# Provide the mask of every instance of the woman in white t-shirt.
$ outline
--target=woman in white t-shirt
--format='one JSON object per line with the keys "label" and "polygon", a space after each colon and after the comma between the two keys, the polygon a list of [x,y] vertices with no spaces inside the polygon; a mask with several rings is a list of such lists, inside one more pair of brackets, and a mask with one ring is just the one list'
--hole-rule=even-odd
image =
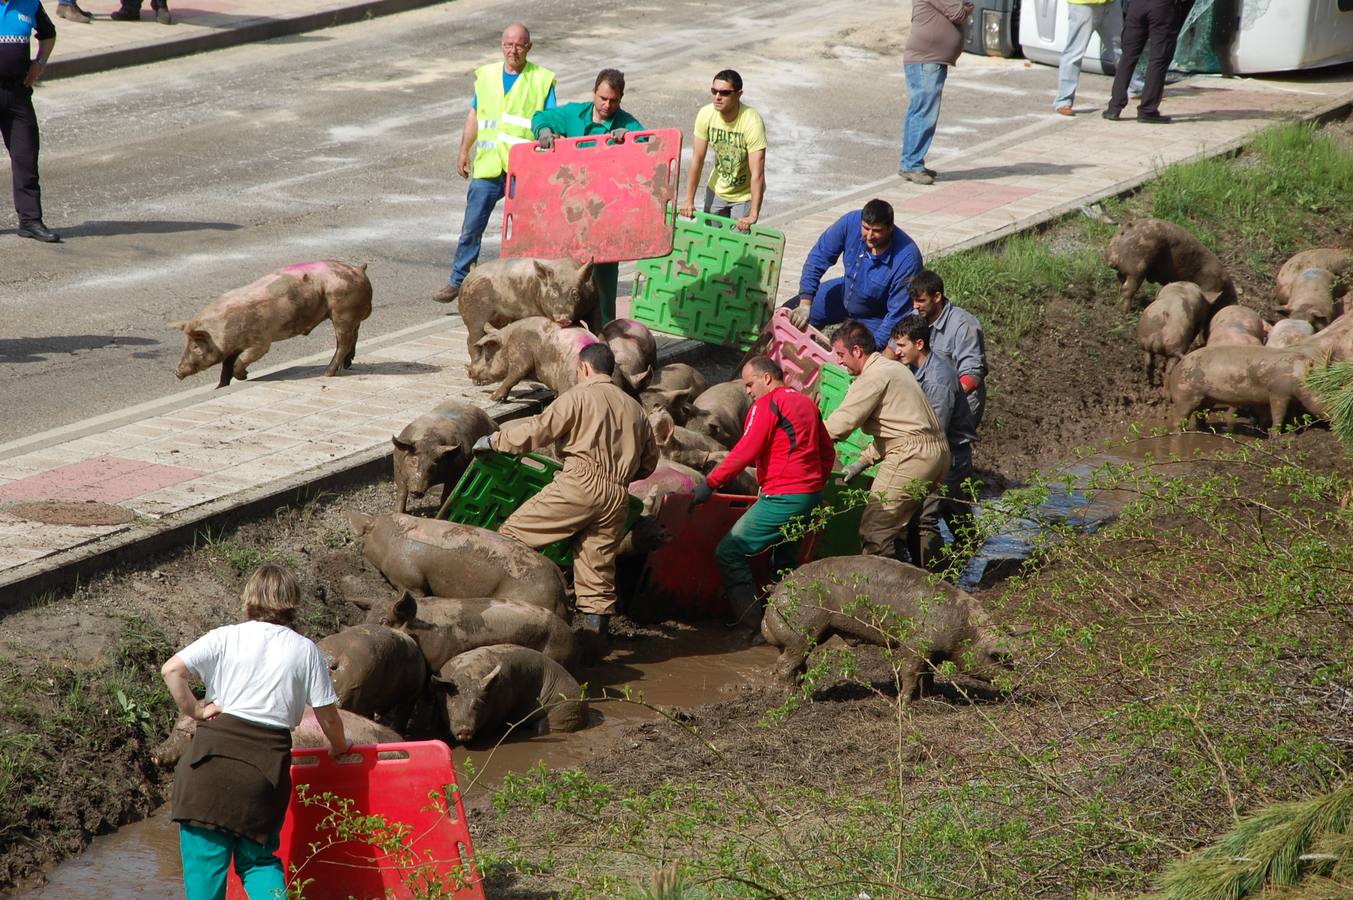
{"label": "woman in white t-shirt", "polygon": [[[300,723],[306,706],[311,706],[335,756],[350,748],[337,708],[337,697],[323,656],[316,644],[290,629],[299,600],[299,586],[289,570],[266,564],[253,573],[241,595],[246,622],[214,629],[167,660],[161,673],[180,711],[198,722],[190,746],[177,763],[171,817],[181,825],[180,840],[187,900],[219,900],[225,896],[227,872],[232,860],[251,900],[286,896],[283,865],[275,854],[290,795],[291,730]],[[195,677],[205,684],[205,699],[197,700],[190,689]]]}

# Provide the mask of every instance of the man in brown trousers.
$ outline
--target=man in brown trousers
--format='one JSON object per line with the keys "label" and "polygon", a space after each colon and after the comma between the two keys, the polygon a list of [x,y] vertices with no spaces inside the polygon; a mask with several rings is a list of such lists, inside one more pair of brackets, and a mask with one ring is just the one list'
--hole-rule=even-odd
{"label": "man in brown trousers", "polygon": [[606,344],[587,345],[579,354],[577,385],[559,396],[541,415],[508,423],[490,437],[481,438],[475,448],[518,454],[562,442],[563,469],[551,483],[515,511],[498,531],[538,550],[557,541],[577,537],[574,546],[574,584],[577,609],[584,614],[584,628],[604,640],[616,603],[615,583],[616,551],[622,539],[629,506],[627,484],[652,473],[658,462],[658,448],[641,405],[613,383],[615,357]]}
{"label": "man in brown trousers", "polygon": [[848,321],[835,334],[834,349],[842,364],[854,378],[841,403],[825,421],[831,440],[840,441],[859,427],[873,438],[858,460],[845,468],[846,481],[877,461],[882,460],[870,489],[871,497],[862,514],[860,536],[864,555],[894,555],[896,538],[905,537],[908,522],[919,510],[925,497],[944,480],[951,462],[945,434],[909,367],[878,353],[871,330],[860,322]]}

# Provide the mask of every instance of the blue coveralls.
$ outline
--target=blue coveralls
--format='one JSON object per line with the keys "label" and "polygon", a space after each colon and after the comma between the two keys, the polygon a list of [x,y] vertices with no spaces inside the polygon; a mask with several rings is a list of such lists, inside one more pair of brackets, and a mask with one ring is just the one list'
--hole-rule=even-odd
{"label": "blue coveralls", "polygon": [[[879,348],[885,345],[895,325],[913,309],[909,293],[911,278],[923,269],[922,254],[914,241],[901,229],[894,224],[892,241],[888,249],[876,257],[870,253],[861,234],[862,211],[856,210],[844,215],[821,235],[806,259],[802,273],[799,296],[813,295],[809,323],[816,328],[854,318],[869,327]],[[825,281],[821,278],[840,258],[845,276]],[[793,298],[786,307],[798,306],[798,300]]]}

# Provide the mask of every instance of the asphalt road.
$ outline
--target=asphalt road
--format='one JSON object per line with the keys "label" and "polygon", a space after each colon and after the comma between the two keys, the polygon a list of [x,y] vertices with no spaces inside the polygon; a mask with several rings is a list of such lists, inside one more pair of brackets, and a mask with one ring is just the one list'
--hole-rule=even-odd
{"label": "asphalt road", "polygon": [[[636,5],[588,0],[461,0],[455,3],[337,28],[162,63],[43,84],[35,99],[43,127],[42,181],[47,222],[68,238],[61,246],[40,245],[0,229],[0,444],[215,380],[214,371],[180,384],[173,375],[183,338],[166,323],[188,318],[216,295],[282,265],[328,256],[370,264],[377,309],[362,329],[364,339],[427,321],[445,311],[429,298],[446,280],[464,205],[464,183],[452,170],[475,65],[494,59],[503,24],[520,18],[533,28],[534,60],[558,72],[561,100],[585,98],[598,68],[615,65],[627,73],[626,107],[649,126],[689,128],[715,70],[732,65],[744,75],[747,102],[762,111],[769,130],[767,217],[778,217],[896,173],[905,96],[900,57],[909,15],[904,3],[884,11],[856,0],[795,0],[730,7],[689,0]],[[1053,68],[964,56],[950,78],[932,159],[1043,121],[1053,128]],[[332,349],[332,330],[324,324],[311,335],[275,345],[260,367]],[[1086,75],[1081,98],[1091,103],[1107,94],[1107,79]],[[486,257],[496,255],[496,227],[485,240]]]}

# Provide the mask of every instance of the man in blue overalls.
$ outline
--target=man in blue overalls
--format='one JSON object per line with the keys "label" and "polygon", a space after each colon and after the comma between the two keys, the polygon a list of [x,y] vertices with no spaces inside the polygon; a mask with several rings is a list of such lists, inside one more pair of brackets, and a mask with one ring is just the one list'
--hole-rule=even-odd
{"label": "man in blue overalls", "polygon": [[[32,100],[32,86],[41,76],[55,43],[56,30],[51,20],[40,6],[39,0],[0,0],[0,134],[10,155],[14,201],[19,223],[17,235],[45,242],[58,242],[61,238],[43,224],[38,173],[39,128]],[[30,35],[38,38],[38,55],[30,60]]]}
{"label": "man in blue overalls", "polygon": [[[878,346],[884,346],[896,324],[913,309],[909,290],[911,277],[922,270],[922,256],[915,242],[894,223],[893,209],[887,202],[873,198],[861,210],[845,214],[821,235],[805,261],[798,295],[784,306],[791,311],[791,321],[801,329],[806,323],[818,328],[852,319],[863,323],[875,336]],[[824,281],[822,277],[840,258],[844,276]]]}

